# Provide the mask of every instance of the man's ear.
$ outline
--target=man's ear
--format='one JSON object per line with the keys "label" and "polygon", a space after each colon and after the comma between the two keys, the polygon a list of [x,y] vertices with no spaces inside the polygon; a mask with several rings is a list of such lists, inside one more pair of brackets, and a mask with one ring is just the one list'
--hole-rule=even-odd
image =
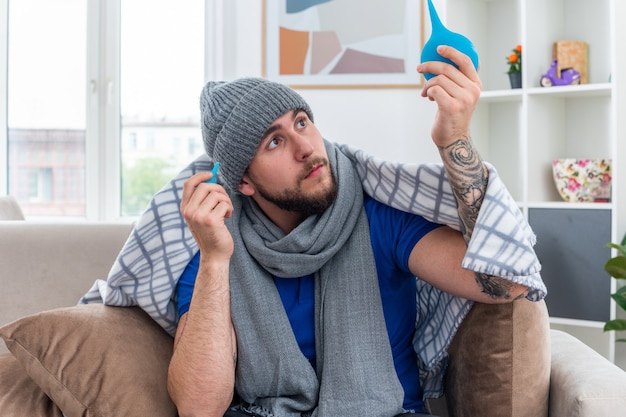
{"label": "man's ear", "polygon": [[248,196],[252,196],[255,192],[255,189],[247,173],[244,173],[243,177],[238,186],[238,191],[244,195]]}

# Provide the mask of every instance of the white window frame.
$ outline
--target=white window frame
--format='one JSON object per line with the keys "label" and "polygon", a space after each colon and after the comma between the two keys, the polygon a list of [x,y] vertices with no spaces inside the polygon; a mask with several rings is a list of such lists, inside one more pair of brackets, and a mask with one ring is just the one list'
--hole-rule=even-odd
{"label": "white window frame", "polygon": [[121,218],[119,213],[121,188],[120,183],[120,77],[119,73],[120,63],[120,0],[89,0],[87,22],[87,45],[97,45],[97,48],[88,49],[87,58],[87,79],[86,98],[87,113],[86,150],[86,168],[85,179],[86,219],[91,220],[117,220]]}

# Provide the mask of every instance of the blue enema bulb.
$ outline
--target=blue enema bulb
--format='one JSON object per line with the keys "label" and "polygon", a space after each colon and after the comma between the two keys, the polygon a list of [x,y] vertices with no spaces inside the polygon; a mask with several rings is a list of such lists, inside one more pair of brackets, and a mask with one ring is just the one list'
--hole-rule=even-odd
{"label": "blue enema bulb", "polygon": [[[443,25],[431,0],[428,0],[428,5],[432,29],[430,38],[423,47],[421,55],[421,62],[434,61],[442,61],[453,65],[458,68],[458,66],[448,59],[438,54],[436,50],[439,45],[446,45],[454,48],[467,55],[471,60],[475,68],[478,69],[478,54],[472,42],[466,37],[458,33],[452,32]],[[428,80],[436,74],[426,73],[423,76]]]}

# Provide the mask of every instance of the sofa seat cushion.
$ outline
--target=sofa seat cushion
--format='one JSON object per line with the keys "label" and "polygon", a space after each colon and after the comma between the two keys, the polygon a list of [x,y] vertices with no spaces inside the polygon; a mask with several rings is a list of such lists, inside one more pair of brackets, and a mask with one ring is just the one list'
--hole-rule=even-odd
{"label": "sofa seat cushion", "polygon": [[136,307],[109,307],[97,304],[51,310],[19,319],[0,328],[0,334],[10,351],[31,378],[54,402],[68,417],[81,416],[129,416],[174,417],[178,413],[167,392],[167,372],[173,348],[173,339],[144,312]]}

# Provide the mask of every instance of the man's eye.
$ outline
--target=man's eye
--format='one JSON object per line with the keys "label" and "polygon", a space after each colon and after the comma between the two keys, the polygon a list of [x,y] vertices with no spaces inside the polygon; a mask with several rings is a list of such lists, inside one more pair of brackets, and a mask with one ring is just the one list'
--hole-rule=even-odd
{"label": "man's eye", "polygon": [[302,118],[297,121],[297,126],[300,128],[302,128],[306,126],[306,119],[304,118]]}
{"label": "man's eye", "polygon": [[268,149],[270,149],[270,150],[275,148],[278,146],[279,140],[278,138],[272,138],[268,143]]}

